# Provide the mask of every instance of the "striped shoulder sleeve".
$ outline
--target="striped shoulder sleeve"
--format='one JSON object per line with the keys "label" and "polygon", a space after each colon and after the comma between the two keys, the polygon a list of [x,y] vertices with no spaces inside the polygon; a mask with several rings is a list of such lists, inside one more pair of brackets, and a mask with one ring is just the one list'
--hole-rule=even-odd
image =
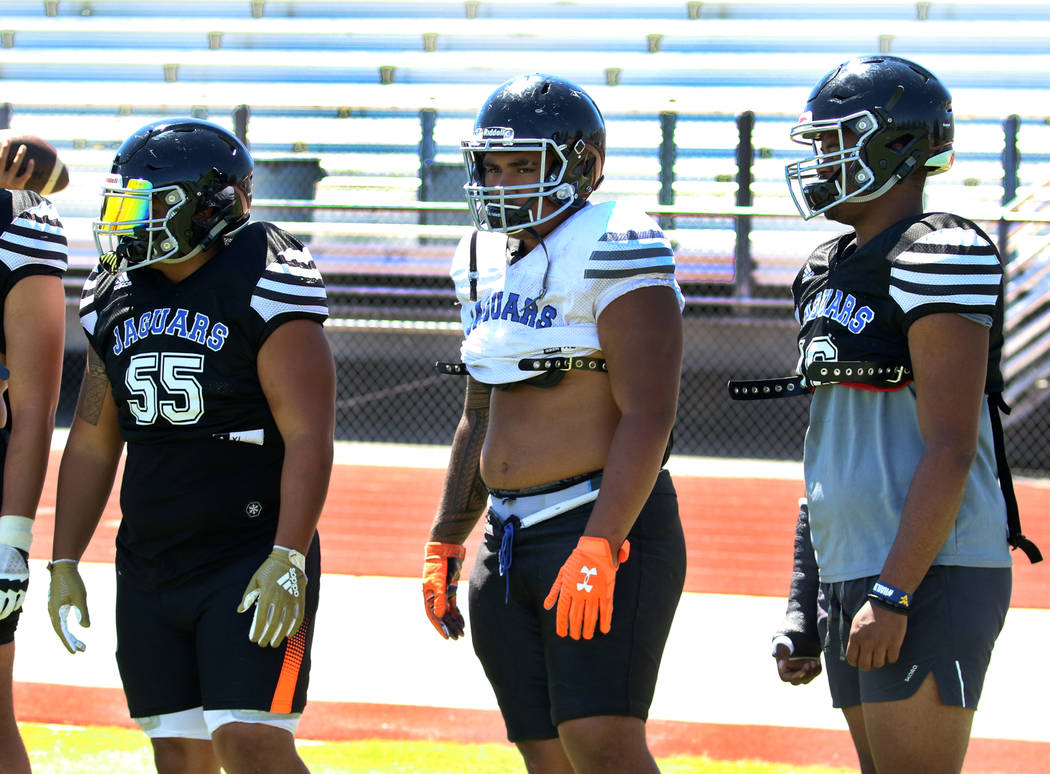
{"label": "striped shoulder sleeve", "polygon": [[30,192],[16,191],[14,199],[16,203],[15,216],[0,236],[0,259],[10,272],[25,274],[50,274],[61,275],[66,271],[68,260],[67,238],[55,208],[49,201]]}
{"label": "striped shoulder sleeve", "polygon": [[647,275],[673,275],[675,271],[674,255],[670,243],[658,228],[644,230],[608,231],[601,235],[587,262],[584,274],[586,279],[619,279]]}
{"label": "striped shoulder sleeve", "polygon": [[278,317],[308,318],[323,322],[328,316],[327,296],[323,279],[307,247],[298,243],[281,245],[274,245],[272,239],[268,246],[269,261],[252,291],[250,305],[267,325]]}
{"label": "striped shoulder sleeve", "polygon": [[96,302],[96,291],[98,287],[100,278],[99,269],[95,268],[89,275],[82,288],[79,309],[79,314],[81,325],[90,338],[94,333],[98,318],[98,308]]}
{"label": "striped shoulder sleeve", "polygon": [[1003,271],[996,249],[978,229],[960,221],[952,225],[926,233],[891,261],[889,293],[908,319],[913,320],[928,313],[945,312],[994,317],[1001,290]]}
{"label": "striped shoulder sleeve", "polygon": [[634,217],[623,217],[617,208],[604,231],[594,242],[584,268],[584,278],[590,285],[594,300],[594,312],[597,317],[614,300],[637,289],[655,286],[666,286],[674,291],[680,310],[685,304],[675,276],[675,256],[670,242],[655,222],[644,214]]}

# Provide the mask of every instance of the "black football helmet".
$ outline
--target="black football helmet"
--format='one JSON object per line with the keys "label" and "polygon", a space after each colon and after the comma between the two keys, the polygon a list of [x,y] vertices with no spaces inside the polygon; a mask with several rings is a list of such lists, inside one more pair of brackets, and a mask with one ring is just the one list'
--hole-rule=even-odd
{"label": "black football helmet", "polygon": [[[788,185],[797,208],[807,220],[847,200],[862,202],[875,199],[922,166],[931,175],[949,170],[953,162],[954,119],[949,91],[931,72],[908,60],[886,54],[852,58],[825,75],[812,90],[803,114],[791,131],[792,140],[813,146],[814,156],[786,166]],[[839,150],[822,155],[819,141],[822,135],[837,134]],[[842,135],[846,129],[856,137],[856,142],[848,147]]]}
{"label": "black football helmet", "polygon": [[[488,98],[477,116],[472,137],[460,143],[469,180],[463,188],[477,229],[510,233],[525,230],[556,217],[570,208],[577,207],[600,185],[605,157],[605,124],[602,114],[588,94],[579,87],[561,78],[542,74],[528,74],[512,79],[499,86]],[[546,171],[540,184],[505,186],[485,186],[484,159],[487,153],[537,151],[541,153],[540,169]],[[540,205],[545,198],[556,205],[554,212],[543,216]]]}
{"label": "black football helmet", "polygon": [[134,132],[118,149],[105,185],[100,219],[92,224],[101,265],[112,273],[143,267],[160,261],[180,262],[199,254],[225,235],[233,233],[249,220],[254,161],[244,144],[231,132],[213,123],[190,117],[155,121]]}

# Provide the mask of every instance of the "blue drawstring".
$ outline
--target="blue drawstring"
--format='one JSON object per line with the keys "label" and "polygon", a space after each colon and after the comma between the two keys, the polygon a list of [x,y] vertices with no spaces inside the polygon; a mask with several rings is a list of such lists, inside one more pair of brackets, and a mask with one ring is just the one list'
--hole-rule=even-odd
{"label": "blue drawstring", "polygon": [[506,583],[505,604],[509,603],[509,582],[510,584],[509,572],[512,562],[513,544],[516,528],[520,525],[520,521],[516,516],[512,516],[502,523],[503,531],[498,557],[499,565],[499,573],[501,577],[505,577]]}

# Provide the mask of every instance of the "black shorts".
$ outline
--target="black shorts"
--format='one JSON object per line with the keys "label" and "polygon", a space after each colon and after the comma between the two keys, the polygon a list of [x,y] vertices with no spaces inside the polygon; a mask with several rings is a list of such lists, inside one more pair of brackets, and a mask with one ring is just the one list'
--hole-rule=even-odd
{"label": "black shorts", "polygon": [[851,666],[844,657],[853,618],[866,601],[875,577],[822,585],[818,597],[818,630],[823,643],[829,685],[834,708],[845,708],[863,703],[901,700],[911,697],[930,671],[934,674],[943,704],[976,709],[981,693],[993,646],[1003,626],[1011,595],[1012,573],[1011,568],[984,568],[938,565],[932,567],[914,593],[905,636],[898,661],[866,672]]}
{"label": "black shorts", "polygon": [[244,709],[287,714],[301,712],[305,706],[311,659],[311,649],[321,574],[319,540],[316,534],[306,557],[307,590],[305,619],[297,634],[277,648],[261,647],[247,639],[255,608],[236,613],[248,582],[270,551],[237,558],[218,571],[173,588],[145,591],[118,575],[116,601],[117,661],[131,718],[168,714],[202,706],[205,710]]}
{"label": "black shorts", "polygon": [[5,645],[13,642],[18,622],[22,611],[21,607],[3,619],[0,619],[0,645]]}
{"label": "black shorts", "polygon": [[561,638],[555,634],[555,610],[543,610],[543,602],[562,565],[575,548],[593,508],[593,502],[516,532],[509,578],[500,576],[498,555],[502,534],[500,522],[490,514],[470,581],[469,608],[473,645],[494,690],[511,742],[558,737],[556,727],[567,720],[600,715],[622,715],[647,719],[663,651],[685,580],[686,554],[676,492],[668,472],[662,471],[650,496],[628,536],[631,543],[630,557],[617,571],[610,634],[596,633],[592,640]]}

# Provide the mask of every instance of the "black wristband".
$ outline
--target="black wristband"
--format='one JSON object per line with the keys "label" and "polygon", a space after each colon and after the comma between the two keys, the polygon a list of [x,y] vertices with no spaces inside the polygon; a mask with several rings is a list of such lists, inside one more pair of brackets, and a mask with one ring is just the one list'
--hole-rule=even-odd
{"label": "black wristband", "polygon": [[910,612],[911,600],[910,595],[880,580],[876,580],[868,594],[867,598],[883,607],[898,613],[906,615]]}
{"label": "black wristband", "polygon": [[867,598],[873,603],[883,608],[902,615],[907,616],[910,612],[909,608],[895,605],[888,602],[883,598],[873,593],[868,593]]}

